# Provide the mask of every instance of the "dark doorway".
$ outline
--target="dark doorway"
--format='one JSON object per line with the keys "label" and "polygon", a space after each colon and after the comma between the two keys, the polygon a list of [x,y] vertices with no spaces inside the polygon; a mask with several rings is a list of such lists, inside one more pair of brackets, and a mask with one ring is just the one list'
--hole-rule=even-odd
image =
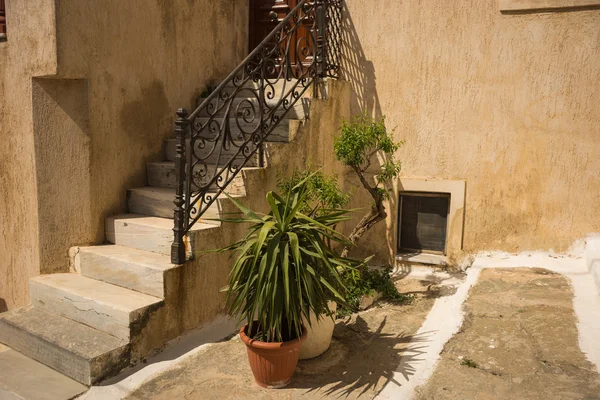
{"label": "dark doorway", "polygon": [[0,0],[0,41],[2,41],[6,39],[6,17],[5,6],[5,2],[4,0]]}
{"label": "dark doorway", "polygon": [[260,43],[276,26],[297,4],[298,0],[250,0],[250,13],[249,36],[249,50],[250,52],[260,44]]}
{"label": "dark doorway", "polygon": [[446,240],[450,195],[442,193],[430,193],[404,192],[400,194],[399,209],[399,232],[398,249],[399,253],[416,252],[428,252],[445,254],[446,246]]}

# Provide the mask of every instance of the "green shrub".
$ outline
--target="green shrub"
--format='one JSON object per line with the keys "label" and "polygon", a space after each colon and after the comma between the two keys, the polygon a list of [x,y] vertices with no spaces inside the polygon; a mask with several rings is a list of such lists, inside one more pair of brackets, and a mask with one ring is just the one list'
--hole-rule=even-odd
{"label": "green shrub", "polygon": [[404,304],[411,302],[413,298],[412,296],[399,293],[390,276],[392,269],[390,266],[381,270],[369,269],[367,268],[359,270],[355,269],[346,271],[343,277],[343,283],[346,289],[346,304],[338,304],[338,309],[337,314],[338,318],[343,318],[355,312],[359,311],[359,305],[362,297],[372,295],[376,292],[382,293],[383,299]]}
{"label": "green shrub", "polygon": [[340,209],[347,205],[350,197],[339,188],[337,176],[330,176],[326,175],[320,170],[315,170],[309,165],[306,169],[302,170],[295,169],[289,177],[279,177],[277,185],[278,189],[284,194],[290,193],[293,188],[306,179],[306,194],[305,203],[301,208],[302,212],[310,215],[317,214],[325,210]]}
{"label": "green shrub", "polygon": [[464,358],[461,362],[461,365],[466,366],[470,368],[478,368],[478,364],[474,361],[468,358]]}

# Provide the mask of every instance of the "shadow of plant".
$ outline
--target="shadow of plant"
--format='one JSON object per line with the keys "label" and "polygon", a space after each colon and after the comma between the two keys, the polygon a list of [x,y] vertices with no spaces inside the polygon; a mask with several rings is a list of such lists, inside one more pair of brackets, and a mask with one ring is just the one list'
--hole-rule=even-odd
{"label": "shadow of plant", "polygon": [[436,299],[442,297],[453,295],[457,291],[456,278],[462,278],[463,274],[457,273],[449,273],[448,277],[442,277],[431,274],[426,276],[421,279],[415,279],[405,280],[406,276],[403,276],[394,272],[391,277],[392,280],[401,294],[422,297],[428,299]]}
{"label": "shadow of plant", "polygon": [[394,379],[394,373],[400,373],[407,379],[414,374],[415,370],[412,364],[418,360],[425,345],[415,345],[415,343],[426,343],[428,334],[417,336],[391,332],[395,329],[386,328],[387,317],[382,320],[376,330],[370,329],[368,322],[360,316],[356,316],[336,325],[332,345],[326,353],[316,359],[300,361],[291,388],[309,389],[306,393],[317,392],[324,396],[335,396],[356,398],[365,395],[366,399],[376,396],[389,383],[401,384]]}

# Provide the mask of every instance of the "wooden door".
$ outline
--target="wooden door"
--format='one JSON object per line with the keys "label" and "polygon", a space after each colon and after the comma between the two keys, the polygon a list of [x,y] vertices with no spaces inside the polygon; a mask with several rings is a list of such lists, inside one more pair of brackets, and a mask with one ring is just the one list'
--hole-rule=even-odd
{"label": "wooden door", "polygon": [[5,4],[4,0],[0,0],[0,40],[1,40],[5,39],[6,35],[6,21],[5,8]]}
{"label": "wooden door", "polygon": [[[270,32],[296,7],[300,0],[250,0],[249,48],[249,52],[255,49]],[[306,66],[311,65],[313,58],[313,54],[314,42],[312,34],[312,20],[306,19],[304,23],[296,30],[289,42],[289,55],[291,64],[294,65],[299,62]]]}

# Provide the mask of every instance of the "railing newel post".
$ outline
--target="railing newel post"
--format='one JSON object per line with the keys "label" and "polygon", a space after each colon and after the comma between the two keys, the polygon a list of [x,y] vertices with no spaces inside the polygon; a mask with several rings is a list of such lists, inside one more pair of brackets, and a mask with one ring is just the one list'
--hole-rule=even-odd
{"label": "railing newel post", "polygon": [[314,86],[313,93],[313,98],[319,98],[323,79],[324,77],[324,49],[325,27],[325,4],[324,0],[315,0],[314,7],[314,18],[315,20],[313,32],[313,41],[315,44],[314,54],[315,72]]}
{"label": "railing newel post", "polygon": [[188,111],[183,108],[179,108],[176,113],[178,117],[175,121],[176,152],[175,161],[176,183],[176,190],[174,202],[175,206],[174,211],[174,239],[171,249],[171,262],[174,264],[184,264],[186,257],[186,253],[184,239],[186,228],[184,222],[185,218],[184,213],[186,212],[184,208],[185,201],[184,194],[184,185],[187,179],[191,179],[191,177],[187,177],[186,170],[186,160],[185,156],[186,152],[186,141],[189,130]]}
{"label": "railing newel post", "polygon": [[325,7],[324,0],[316,0],[316,7],[317,29],[317,71],[318,77],[322,79],[324,76],[324,65],[325,59],[324,48],[324,44],[326,32],[326,28]]}
{"label": "railing newel post", "polygon": [[264,168],[264,142],[263,144],[265,126],[264,125],[264,119],[265,101],[266,103],[265,94],[265,69],[264,58],[263,63],[260,70],[259,97],[259,105],[258,110],[260,118],[259,125],[260,137],[259,150],[258,148],[259,166],[260,168]]}

